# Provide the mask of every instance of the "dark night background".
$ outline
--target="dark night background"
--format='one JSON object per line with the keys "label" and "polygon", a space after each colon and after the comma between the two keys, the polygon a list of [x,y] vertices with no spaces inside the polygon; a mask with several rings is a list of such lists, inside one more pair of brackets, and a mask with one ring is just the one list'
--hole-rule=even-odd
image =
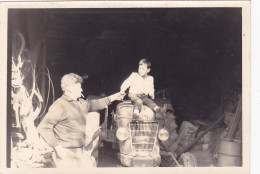
{"label": "dark night background", "polygon": [[155,76],[155,90],[167,89],[167,96],[171,101],[177,113],[182,119],[201,118],[207,118],[223,106],[223,98],[227,97],[231,91],[242,92],[242,19],[241,8],[142,8],[140,9],[34,9],[12,10],[10,14],[13,18],[11,24],[13,28],[19,28],[28,39],[27,46],[29,50],[35,43],[30,38],[37,38],[37,33],[37,27],[42,27],[44,38],[37,65],[38,68],[44,63],[49,68],[51,77],[54,83],[56,99],[62,94],[60,87],[60,78],[67,73],[73,72],[83,75],[88,74],[88,79],[83,83],[84,95],[97,95],[104,92],[108,95],[119,91],[121,84],[133,71],[137,71],[138,61],[142,58],[150,59],[152,63],[151,75]]}

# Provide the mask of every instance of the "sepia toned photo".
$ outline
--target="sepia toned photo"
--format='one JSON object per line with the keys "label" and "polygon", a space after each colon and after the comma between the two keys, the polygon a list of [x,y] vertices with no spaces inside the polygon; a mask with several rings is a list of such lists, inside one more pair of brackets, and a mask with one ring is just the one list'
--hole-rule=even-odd
{"label": "sepia toned photo", "polygon": [[250,1],[202,2],[183,1],[169,2],[148,2],[82,1],[80,2],[48,2],[28,3],[8,2],[1,4],[1,65],[1,111],[1,152],[0,167],[9,172],[19,172],[25,169],[42,172],[47,168],[51,171],[77,172],[84,173],[90,169],[94,172],[147,172],[206,173],[249,173],[250,117],[250,53]]}

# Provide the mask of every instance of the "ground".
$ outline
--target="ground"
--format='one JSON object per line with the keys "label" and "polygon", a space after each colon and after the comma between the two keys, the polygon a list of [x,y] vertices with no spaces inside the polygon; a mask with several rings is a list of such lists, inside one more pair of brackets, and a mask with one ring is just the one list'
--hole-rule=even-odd
{"label": "ground", "polygon": [[118,155],[116,155],[120,152],[119,151],[112,148],[112,144],[108,143],[104,143],[104,147],[100,148],[99,151],[99,156],[98,167],[117,167],[121,166],[120,160],[118,159]]}
{"label": "ground", "polygon": [[[118,155],[119,151],[113,149],[111,144],[107,143],[104,143],[104,147],[99,149],[99,156],[98,167],[122,167],[122,166],[119,159],[118,160]],[[205,150],[207,151],[192,151],[196,158],[197,159],[198,167],[208,167],[213,166],[213,163],[209,154],[209,151]]]}

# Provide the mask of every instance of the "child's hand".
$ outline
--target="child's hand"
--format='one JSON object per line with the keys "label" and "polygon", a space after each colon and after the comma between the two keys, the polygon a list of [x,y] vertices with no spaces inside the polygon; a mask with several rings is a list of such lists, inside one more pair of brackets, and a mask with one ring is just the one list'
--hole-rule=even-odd
{"label": "child's hand", "polygon": [[125,92],[121,93],[120,91],[121,100],[123,100],[126,94]]}

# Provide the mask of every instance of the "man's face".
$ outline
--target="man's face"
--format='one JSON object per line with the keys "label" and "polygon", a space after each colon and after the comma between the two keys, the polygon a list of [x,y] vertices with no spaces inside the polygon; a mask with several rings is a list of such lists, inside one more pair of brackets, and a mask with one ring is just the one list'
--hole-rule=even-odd
{"label": "man's face", "polygon": [[71,84],[69,87],[70,94],[72,98],[77,99],[81,97],[82,93],[82,91],[83,91],[80,83],[75,83],[77,84]]}
{"label": "man's face", "polygon": [[150,71],[150,69],[146,67],[148,66],[145,64],[139,64],[138,73],[143,77],[147,75]]}

